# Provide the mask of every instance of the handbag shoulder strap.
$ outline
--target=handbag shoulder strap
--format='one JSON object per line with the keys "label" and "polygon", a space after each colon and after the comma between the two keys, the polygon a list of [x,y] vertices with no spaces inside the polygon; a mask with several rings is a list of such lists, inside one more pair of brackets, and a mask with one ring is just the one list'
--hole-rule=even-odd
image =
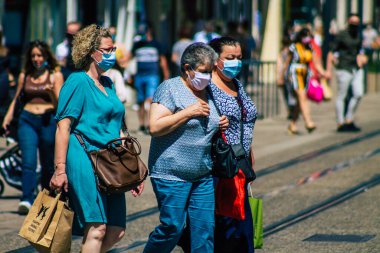
{"label": "handbag shoulder strap", "polygon": [[[206,87],[207,91],[209,94],[211,98],[214,102],[215,107],[217,112],[220,117],[221,115],[221,113],[215,101],[210,87]],[[243,143],[243,123],[241,118],[240,123],[240,141],[242,145]],[[241,116],[243,116],[243,111],[242,104],[241,106],[238,100],[237,101],[237,102],[241,111]],[[222,136],[224,133],[225,132],[222,132]],[[238,94],[239,96],[239,93]]]}
{"label": "handbag shoulder strap", "polygon": [[74,133],[79,142],[87,154],[88,154],[88,151],[84,141],[81,135],[76,133]]}
{"label": "handbag shoulder strap", "polygon": [[[237,101],[237,102],[241,112],[240,127],[240,139],[242,146],[243,144],[243,134],[244,130],[243,125],[243,113],[244,109],[243,108],[243,104],[242,100],[238,97],[237,98],[236,97]],[[238,95],[239,97],[239,94]]]}
{"label": "handbag shoulder strap", "polygon": [[[84,149],[87,154],[88,152],[88,150],[86,146],[83,138],[80,134],[76,133],[74,133],[79,142]],[[122,130],[126,136],[126,137],[130,136],[127,126],[125,122],[125,120],[123,120],[122,123]]]}
{"label": "handbag shoulder strap", "polygon": [[130,136],[130,134],[128,128],[126,124],[125,119],[122,121],[122,130],[126,137],[129,136]]}

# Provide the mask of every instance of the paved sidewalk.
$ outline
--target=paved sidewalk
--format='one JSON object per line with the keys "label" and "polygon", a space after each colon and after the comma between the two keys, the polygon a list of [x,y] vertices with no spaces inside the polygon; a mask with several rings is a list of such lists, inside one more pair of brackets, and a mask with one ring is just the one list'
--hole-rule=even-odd
{"label": "paved sidewalk", "polygon": [[[336,133],[334,100],[317,105],[316,103],[311,105],[312,116],[317,125],[316,131],[309,135],[304,127],[302,118],[298,126],[302,135],[294,136],[287,134],[287,121],[284,115],[271,119],[257,120],[254,133],[254,142],[253,146],[255,151],[256,167],[257,171],[270,165],[289,159],[286,154],[286,150],[301,147],[294,156],[309,152],[324,145],[328,144],[330,138],[340,134],[342,140],[346,139],[353,135],[352,133]],[[0,198],[0,252],[8,251],[29,245],[28,243],[18,237],[17,232],[23,221],[24,217],[20,216],[16,213],[18,202],[20,195],[19,191],[5,184],[5,189],[4,193]],[[128,213],[131,219],[139,219],[132,215],[142,211],[149,212],[155,215],[148,223],[136,221],[135,223],[128,225],[127,234],[122,244],[129,244],[133,241],[134,242],[145,240],[152,228],[157,222],[156,201],[149,180],[147,180],[146,186],[143,195],[139,198],[134,198],[129,194],[127,194],[127,203]],[[364,97],[359,106],[357,113],[357,124],[363,128],[363,132],[369,129],[377,129],[380,127],[374,123],[380,119],[380,94],[371,94]],[[129,108],[127,110],[127,123],[132,134],[138,138],[142,146],[142,157],[144,161],[147,161],[150,140],[150,136],[138,135],[136,131],[138,127],[137,113]],[[6,148],[4,139],[0,139],[0,155]],[[317,142],[322,139],[326,140],[324,143]],[[73,244],[78,245],[79,239]],[[141,248],[137,252],[141,252]]]}

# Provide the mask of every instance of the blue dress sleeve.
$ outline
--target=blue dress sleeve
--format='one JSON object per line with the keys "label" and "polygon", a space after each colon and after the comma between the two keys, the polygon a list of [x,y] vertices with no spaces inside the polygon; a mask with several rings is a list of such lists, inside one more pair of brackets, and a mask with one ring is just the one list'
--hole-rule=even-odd
{"label": "blue dress sleeve", "polygon": [[67,81],[63,85],[59,95],[58,102],[57,112],[55,118],[57,122],[65,118],[69,117],[78,120],[82,112],[84,105],[85,93],[84,88],[85,82],[84,84],[83,79],[79,73],[74,73],[69,76]]}
{"label": "blue dress sleeve", "polygon": [[173,113],[176,111],[176,107],[174,99],[172,93],[171,83],[171,79],[166,81],[165,81],[161,84],[158,87],[153,97],[152,102],[152,103],[156,103],[161,104],[167,108]]}

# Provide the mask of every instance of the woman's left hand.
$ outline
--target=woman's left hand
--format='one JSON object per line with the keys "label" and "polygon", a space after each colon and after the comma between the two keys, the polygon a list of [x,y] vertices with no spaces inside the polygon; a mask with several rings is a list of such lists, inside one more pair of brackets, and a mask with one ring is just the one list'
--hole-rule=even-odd
{"label": "woman's left hand", "polygon": [[228,116],[222,115],[219,119],[219,128],[221,131],[225,131],[228,127],[229,125],[229,121],[227,117]]}
{"label": "woman's left hand", "polygon": [[144,184],[143,181],[140,185],[135,188],[131,190],[132,195],[135,197],[140,196],[142,193],[144,188]]}

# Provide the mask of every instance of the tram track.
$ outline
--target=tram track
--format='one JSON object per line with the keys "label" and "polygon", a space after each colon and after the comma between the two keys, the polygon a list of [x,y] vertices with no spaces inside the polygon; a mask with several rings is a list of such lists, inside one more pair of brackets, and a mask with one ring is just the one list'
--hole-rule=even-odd
{"label": "tram track", "polygon": [[[274,234],[275,234],[316,215],[353,198],[371,188],[380,184],[380,174],[378,174],[369,180],[361,183],[350,188],[325,200],[287,216],[264,227],[264,238]],[[347,168],[364,161],[372,157],[380,154],[380,148],[376,148],[376,149],[366,152],[356,157],[340,162],[335,165],[314,173],[311,176],[300,179],[295,183],[296,187],[316,180],[315,174],[318,174],[318,178],[329,175],[334,172]],[[351,139],[342,143],[332,145],[321,150],[311,153],[319,155],[310,156],[307,154],[297,158],[290,160],[291,162],[282,163],[286,166],[291,166],[290,163],[297,164],[302,162],[300,161],[306,157],[310,157],[307,160],[329,152],[335,151],[341,148],[375,137],[380,134],[380,131],[376,131]],[[111,252],[114,253],[131,251],[146,245],[146,239],[141,239],[134,241],[130,244],[113,249]],[[267,198],[273,197],[271,194],[261,196]],[[150,210],[150,214],[155,211]]]}
{"label": "tram track", "polygon": [[[325,200],[272,223],[264,227],[264,237],[270,236],[286,229],[311,217],[352,198],[364,192],[368,189],[380,184],[380,174],[375,176],[370,180],[357,185],[339,194],[333,196]],[[342,142],[333,144],[325,147],[276,164],[262,169],[256,172],[258,178],[291,168],[293,166],[341,149],[350,146],[354,144],[358,144],[366,140],[376,137],[380,135],[380,128],[371,132],[346,140]],[[146,242],[146,238],[141,238],[126,245],[122,245],[109,251],[113,253],[124,252],[136,249],[144,246]],[[127,217],[127,223],[158,213],[157,207],[154,207],[130,214]],[[31,246],[27,246],[13,251],[7,251],[10,252],[35,252]],[[73,242],[78,240],[81,238],[73,238]],[[2,155],[8,155],[10,150]],[[12,150],[17,148],[13,146]]]}
{"label": "tram track", "polygon": [[264,227],[264,238],[274,234],[286,229],[294,225],[326,210],[337,205],[349,200],[373,187],[374,187],[380,184],[380,174],[377,174],[369,180],[361,183],[339,194],[333,196],[325,200],[291,215]]}
{"label": "tram track", "polygon": [[[361,183],[327,199],[291,215],[277,221],[269,225],[264,227],[264,233],[263,231],[264,238],[268,238],[267,237],[282,231],[296,224],[306,220],[316,215],[340,204],[355,197],[360,194],[365,192],[369,189],[378,185],[380,185],[380,174],[377,174],[369,180]],[[141,239],[135,241],[128,245],[120,246],[111,250],[110,253],[115,253],[124,252],[136,249],[145,246],[147,239]]]}
{"label": "tram track", "polygon": [[293,166],[310,160],[318,157],[354,144],[357,144],[361,142],[375,137],[380,135],[380,129],[376,130],[354,138],[352,138],[342,142],[333,144],[317,150],[313,151],[307,153],[280,163],[258,170],[256,173],[258,179],[262,177],[276,172],[285,170]]}

